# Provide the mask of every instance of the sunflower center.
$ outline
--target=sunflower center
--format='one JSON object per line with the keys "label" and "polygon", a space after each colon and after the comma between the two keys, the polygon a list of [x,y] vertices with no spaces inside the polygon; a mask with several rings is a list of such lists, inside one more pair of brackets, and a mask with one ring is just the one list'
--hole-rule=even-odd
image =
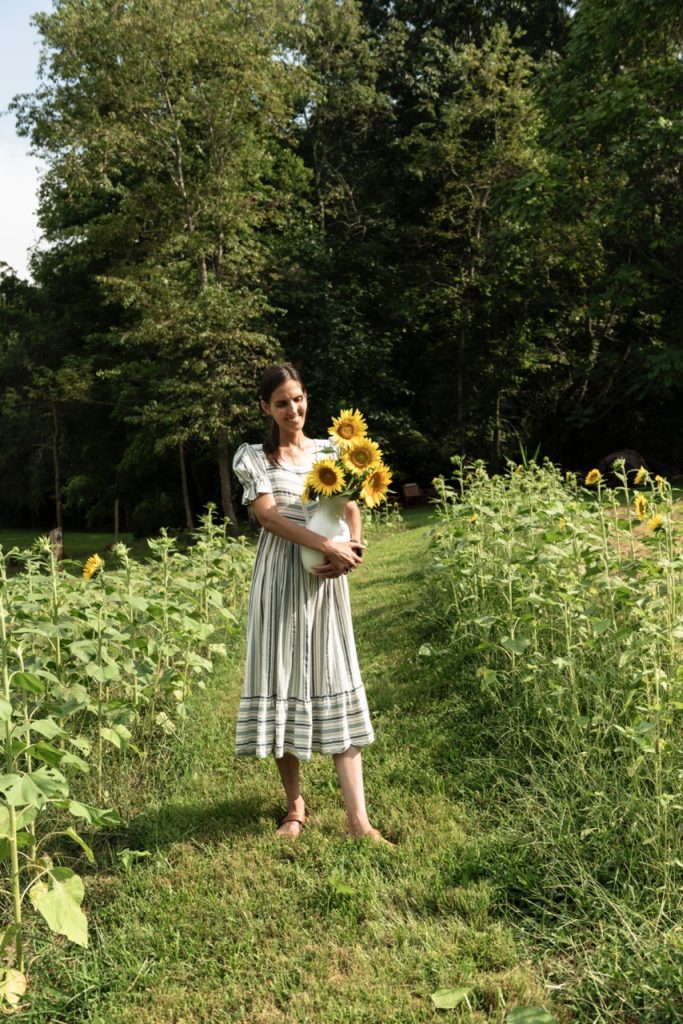
{"label": "sunflower center", "polygon": [[355,433],[355,429],[352,423],[345,423],[339,426],[338,432],[342,438],[349,440],[353,438]]}
{"label": "sunflower center", "polygon": [[319,479],[323,485],[334,485],[337,481],[337,473],[333,468],[327,467],[322,467],[319,471]]}

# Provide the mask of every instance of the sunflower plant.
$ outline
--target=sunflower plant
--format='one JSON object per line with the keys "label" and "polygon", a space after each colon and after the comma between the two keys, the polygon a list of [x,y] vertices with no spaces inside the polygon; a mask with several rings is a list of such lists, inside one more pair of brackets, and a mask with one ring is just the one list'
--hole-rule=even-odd
{"label": "sunflower plant", "polygon": [[381,448],[367,435],[367,423],[359,410],[340,410],[339,416],[332,418],[332,423],[328,430],[331,445],[325,450],[322,458],[318,459],[306,477],[302,499],[306,503],[319,497],[329,498],[338,496],[353,500],[361,500],[368,508],[374,508],[386,500],[392,478],[391,470],[384,464]]}

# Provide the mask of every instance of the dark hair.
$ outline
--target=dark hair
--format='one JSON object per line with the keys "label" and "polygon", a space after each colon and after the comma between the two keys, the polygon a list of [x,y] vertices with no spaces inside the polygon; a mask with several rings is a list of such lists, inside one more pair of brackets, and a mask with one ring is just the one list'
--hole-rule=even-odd
{"label": "dark hair", "polygon": [[[292,364],[284,363],[268,367],[263,373],[259,388],[259,394],[262,401],[269,403],[273,392],[288,380],[293,380],[301,386],[302,390],[306,390],[300,372]],[[279,458],[278,453],[280,441],[280,433],[278,425],[272,419],[270,430],[263,444],[263,450],[268,461],[273,465],[279,465]]]}

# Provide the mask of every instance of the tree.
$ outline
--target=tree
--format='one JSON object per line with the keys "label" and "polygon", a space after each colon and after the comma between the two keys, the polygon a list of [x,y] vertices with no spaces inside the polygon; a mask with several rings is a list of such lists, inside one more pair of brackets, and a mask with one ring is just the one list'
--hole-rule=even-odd
{"label": "tree", "polygon": [[[119,367],[119,377],[138,372],[142,352],[158,373],[144,375],[153,386],[142,402],[142,417],[155,427],[157,449],[181,447],[194,437],[216,445],[224,509],[234,523],[229,466],[230,447],[243,419],[248,381],[250,393],[258,370],[277,351],[270,328],[270,307],[261,285],[267,231],[289,199],[285,189],[277,190],[278,150],[287,131],[293,70],[283,58],[282,42],[297,9],[294,3],[226,5],[220,0],[139,0],[89,4],[60,0],[52,14],[36,16],[45,45],[41,90],[17,103],[20,125],[50,164],[42,195],[42,221],[50,238],[84,240],[106,263],[99,280],[128,313],[124,331],[114,332],[135,354],[130,364]],[[53,211],[66,201],[72,209],[69,225]]]}

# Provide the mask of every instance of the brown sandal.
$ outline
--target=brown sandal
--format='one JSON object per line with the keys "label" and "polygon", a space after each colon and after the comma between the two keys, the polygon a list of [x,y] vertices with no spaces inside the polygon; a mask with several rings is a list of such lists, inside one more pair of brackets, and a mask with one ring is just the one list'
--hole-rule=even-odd
{"label": "brown sandal", "polygon": [[280,828],[289,822],[295,822],[299,825],[299,829],[297,833],[293,835],[287,835],[281,834],[276,831],[276,834],[280,834],[282,838],[298,838],[301,834],[306,823],[305,819],[302,818],[295,814],[290,814],[282,818],[278,825],[278,829]]}

